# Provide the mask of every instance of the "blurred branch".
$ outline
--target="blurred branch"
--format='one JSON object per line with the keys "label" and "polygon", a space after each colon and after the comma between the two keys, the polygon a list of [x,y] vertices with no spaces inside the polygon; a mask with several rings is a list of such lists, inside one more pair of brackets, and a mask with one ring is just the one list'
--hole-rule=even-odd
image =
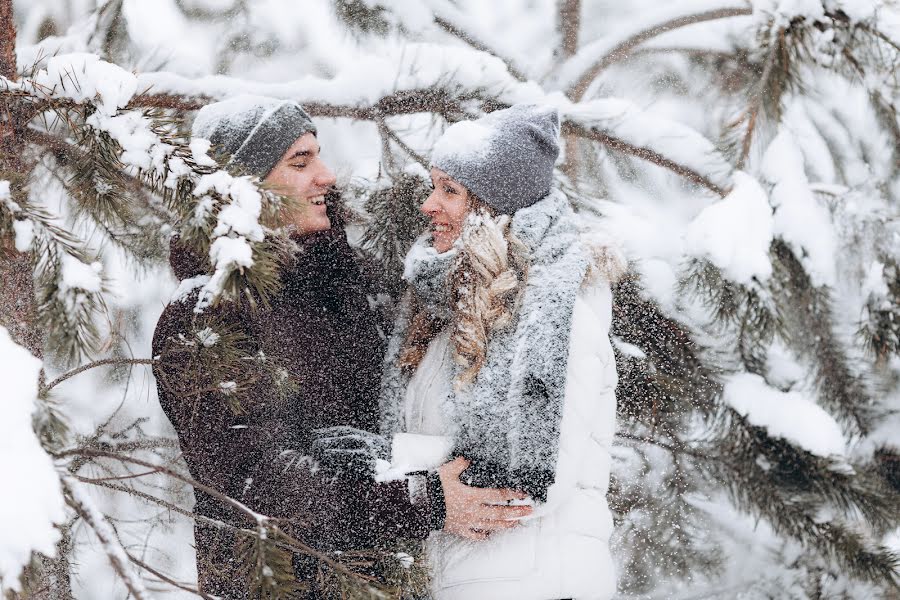
{"label": "blurred branch", "polygon": [[658,24],[637,33],[618,44],[583,73],[567,91],[567,96],[574,101],[580,101],[594,79],[605,69],[610,65],[627,56],[630,50],[652,38],[679,28],[698,23],[726,18],[751,15],[753,10],[749,7],[735,7],[718,9],[680,17]]}
{"label": "blurred branch", "polygon": [[429,161],[419,154],[405,143],[394,130],[389,127],[382,120],[383,128],[383,134],[393,141],[408,155],[427,170],[429,167]]}
{"label": "blurred branch", "polygon": [[[129,456],[99,450],[83,449],[71,449],[51,454],[56,459],[72,457],[105,458],[153,469],[191,486],[195,489],[203,492],[225,505],[248,517],[258,525],[269,527],[277,531],[286,543],[272,541],[277,545],[314,557],[333,569],[356,579],[359,575],[324,553],[287,534],[275,525],[271,518],[254,511],[244,504],[219,491],[173,469]],[[245,532],[256,535],[253,531],[240,529]],[[103,481],[98,485],[104,485]]]}
{"label": "blurred branch", "polygon": [[670,170],[692,182],[708,189],[722,198],[728,193],[703,175],[662,155],[651,149],[632,145],[620,139],[598,130],[589,130],[569,122],[563,122],[561,132],[565,135],[572,135],[598,142],[612,149],[650,162],[659,166]]}
{"label": "blurred branch", "polygon": [[90,369],[106,365],[152,365],[157,362],[153,359],[108,358],[89,363],[67,372],[61,375],[42,388],[41,393],[45,393],[57,385],[72,377]]}
{"label": "blurred branch", "polygon": [[524,82],[528,80],[527,76],[513,65],[511,60],[502,56],[496,51],[483,42],[464,30],[458,25],[449,20],[445,15],[440,15],[436,14],[434,20],[436,24],[450,34],[461,40],[475,49],[493,56],[499,59],[505,64],[510,75],[519,81]]}
{"label": "blurred branch", "polygon": [[578,49],[578,41],[580,25],[581,0],[558,0],[558,25],[561,36],[560,53],[560,58],[566,59],[574,55]]}
{"label": "blurred branch", "polygon": [[215,597],[209,595],[198,589],[179,582],[169,577],[140,560],[131,554],[126,552],[127,558],[136,565],[164,582],[172,586],[200,597],[206,600],[216,600]]}
{"label": "blurred branch", "polygon": [[127,568],[122,559],[126,552],[101,513],[85,502],[75,480],[65,475],[60,480],[66,492],[66,502],[92,530],[101,543],[111,566],[123,581],[130,594],[138,600],[148,600],[144,586],[139,578]]}
{"label": "blurred branch", "polygon": [[235,0],[231,7],[221,10],[216,10],[205,7],[200,3],[194,2],[190,2],[190,6],[183,0],[175,0],[175,5],[184,16],[192,20],[212,22],[223,22],[231,19],[237,16],[242,12],[246,10],[246,2],[243,0]]}
{"label": "blurred branch", "polygon": [[[748,119],[747,128],[741,144],[741,152],[735,168],[742,169],[749,156],[751,148],[753,134],[757,123],[759,112],[762,107],[763,97],[765,93],[769,92],[766,85],[774,67],[776,55],[780,48],[779,46],[773,45],[767,57],[763,71],[760,77],[756,94],[751,97],[751,103],[746,113],[746,118]],[[783,29],[778,32],[779,37],[783,37],[784,31]]]}

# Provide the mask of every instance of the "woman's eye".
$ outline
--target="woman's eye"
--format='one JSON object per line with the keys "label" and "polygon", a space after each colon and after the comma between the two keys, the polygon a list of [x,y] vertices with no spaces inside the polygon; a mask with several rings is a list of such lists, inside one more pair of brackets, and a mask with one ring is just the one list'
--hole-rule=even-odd
{"label": "woman's eye", "polygon": [[444,192],[450,194],[455,194],[457,193],[455,189],[449,186],[445,186],[444,188]]}
{"label": "woman's eye", "polygon": [[295,164],[290,164],[291,167],[296,169],[301,170],[307,166],[307,163],[299,163]]}

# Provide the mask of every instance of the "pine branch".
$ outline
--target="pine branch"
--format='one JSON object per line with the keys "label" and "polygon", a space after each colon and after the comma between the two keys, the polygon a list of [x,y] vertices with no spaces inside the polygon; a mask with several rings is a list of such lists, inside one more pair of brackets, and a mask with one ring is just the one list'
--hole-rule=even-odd
{"label": "pine branch", "polygon": [[132,563],[156,577],[162,581],[176,588],[190,593],[206,600],[217,600],[217,598],[209,595],[198,589],[177,581],[147,564],[131,554],[126,552],[127,557]]}
{"label": "pine branch", "polygon": [[779,96],[780,86],[771,87],[771,78],[776,62],[776,58],[784,49],[784,29],[777,31],[778,44],[773,44],[769,49],[762,73],[754,91],[751,95],[750,105],[739,120],[746,121],[746,129],[741,142],[741,150],[736,165],[736,169],[743,169],[746,162],[749,157],[753,135],[757,125],[760,111],[763,106],[763,102],[772,94]]}
{"label": "pine branch", "polygon": [[[202,483],[171,468],[133,457],[106,451],[86,448],[74,448],[52,453],[53,458],[62,459],[74,457],[95,458],[105,458],[128,464],[132,464],[155,470],[189,485],[195,489],[201,491],[246,517],[258,527],[263,527],[277,535],[279,539],[272,541],[277,545],[313,557],[327,565],[331,568],[353,578],[358,575],[324,553],[287,534],[275,525],[274,520],[267,516],[254,511],[242,503]],[[244,530],[252,534],[254,530]]]}
{"label": "pine branch", "polygon": [[593,81],[600,73],[610,65],[627,56],[630,50],[652,38],[675,29],[702,22],[752,14],[752,8],[737,7],[718,9],[672,19],[638,32],[615,46],[578,77],[575,83],[568,88],[566,95],[575,102],[580,101]]}
{"label": "pine branch", "polygon": [[127,553],[106,521],[104,515],[91,505],[78,487],[78,483],[69,476],[62,476],[61,482],[66,494],[66,502],[92,530],[100,542],[112,568],[122,580],[129,592],[138,600],[149,600],[147,592],[142,580],[127,567],[126,560]]}
{"label": "pine branch", "polygon": [[510,59],[502,57],[496,50],[491,48],[484,42],[474,37],[471,33],[467,32],[445,15],[435,14],[434,22],[441,28],[448,33],[456,37],[475,49],[482,52],[489,54],[499,59],[505,64],[510,75],[517,80],[521,82],[527,82],[529,78],[515,67]]}
{"label": "pine branch", "polygon": [[69,371],[56,378],[48,384],[44,385],[40,391],[40,395],[44,395],[56,386],[66,380],[87,370],[106,365],[151,365],[156,364],[157,360],[151,359],[110,358],[92,362]]}
{"label": "pine branch", "polygon": [[562,124],[562,135],[572,135],[598,142],[614,150],[642,159],[669,170],[695,184],[706,188],[720,197],[727,195],[727,191],[714,183],[707,177],[649,148],[635,146],[597,129],[588,130],[577,124],[566,121]]}

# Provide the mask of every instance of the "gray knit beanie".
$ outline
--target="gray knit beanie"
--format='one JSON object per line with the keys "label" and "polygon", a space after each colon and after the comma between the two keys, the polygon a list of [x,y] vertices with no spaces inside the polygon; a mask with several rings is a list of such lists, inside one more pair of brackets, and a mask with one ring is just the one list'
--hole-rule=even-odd
{"label": "gray knit beanie", "polygon": [[198,111],[192,126],[192,137],[208,139],[213,145],[213,155],[219,162],[228,158],[227,166],[237,168],[242,174],[258,176],[261,180],[265,178],[295,141],[305,133],[316,133],[316,128],[306,111],[296,102],[252,95],[241,95],[230,99],[209,104]]}
{"label": "gray knit beanie", "polygon": [[504,214],[511,214],[540,200],[550,192],[554,166],[559,154],[559,119],[557,110],[551,107],[521,104],[491,113],[475,121],[461,121],[450,126],[434,146],[431,165],[445,172],[494,209]]}

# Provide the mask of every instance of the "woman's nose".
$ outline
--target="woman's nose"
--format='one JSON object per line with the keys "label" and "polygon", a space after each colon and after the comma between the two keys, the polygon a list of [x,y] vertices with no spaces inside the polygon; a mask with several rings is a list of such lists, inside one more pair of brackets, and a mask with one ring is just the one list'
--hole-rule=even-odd
{"label": "woman's nose", "polygon": [[432,192],[425,201],[420,207],[420,212],[429,215],[433,214],[439,211],[440,208],[439,203],[435,197],[436,193]]}

